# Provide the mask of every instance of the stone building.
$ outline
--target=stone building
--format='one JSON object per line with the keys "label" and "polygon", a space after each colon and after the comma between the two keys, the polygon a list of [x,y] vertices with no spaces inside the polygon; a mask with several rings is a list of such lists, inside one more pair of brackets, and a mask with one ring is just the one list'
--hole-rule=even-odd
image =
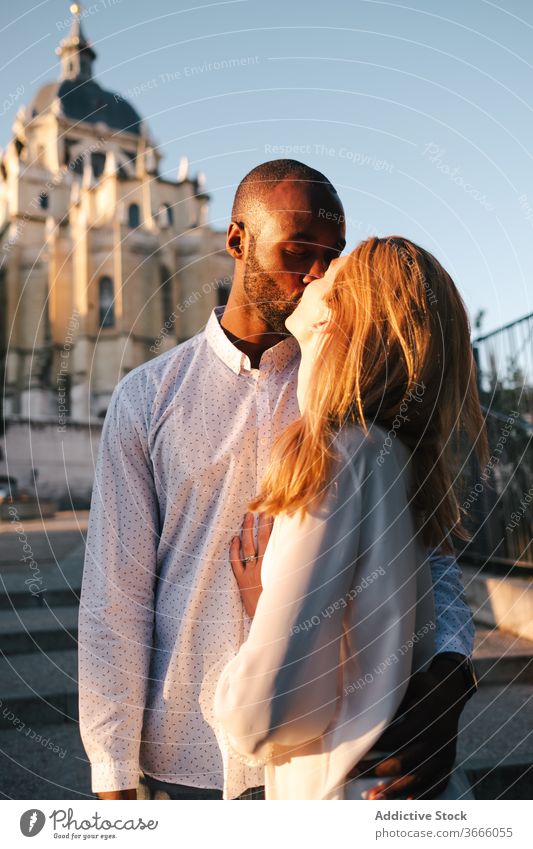
{"label": "stone building", "polygon": [[[0,371],[3,388],[4,443],[0,443],[0,473],[15,476],[23,486],[38,480],[38,492],[61,498],[68,491],[83,502],[91,488],[94,446],[114,386],[132,368],[200,331],[215,304],[226,302],[232,262],[224,250],[224,233],[213,230],[207,223],[209,197],[203,189],[203,176],[190,177],[186,159],[181,160],[175,181],[159,175],[160,154],[148,128],[131,104],[118,95],[103,89],[93,77],[95,51],[82,30],[80,6],[73,5],[72,27],[57,49],[61,64],[59,79],[40,88],[29,105],[18,111],[13,127],[13,136],[2,156],[0,166]],[[70,482],[50,468],[71,443],[74,463],[83,466]]]}

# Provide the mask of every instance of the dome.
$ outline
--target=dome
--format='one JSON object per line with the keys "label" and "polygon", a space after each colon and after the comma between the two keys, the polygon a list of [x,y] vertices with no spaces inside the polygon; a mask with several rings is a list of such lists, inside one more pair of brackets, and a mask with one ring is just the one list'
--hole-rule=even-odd
{"label": "dome", "polygon": [[138,135],[140,134],[141,118],[134,108],[119,95],[104,89],[94,80],[67,79],[45,85],[38,91],[30,105],[29,113],[32,118],[49,110],[57,98],[60,102],[62,116],[75,121],[83,121],[94,124],[102,122],[112,129],[119,131],[125,131]]}

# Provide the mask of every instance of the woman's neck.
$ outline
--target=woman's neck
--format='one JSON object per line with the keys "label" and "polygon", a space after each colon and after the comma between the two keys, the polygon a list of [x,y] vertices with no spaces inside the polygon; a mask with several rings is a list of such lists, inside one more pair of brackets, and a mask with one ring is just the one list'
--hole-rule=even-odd
{"label": "woman's neck", "polygon": [[319,352],[319,347],[320,337],[314,334],[309,340],[304,343],[300,343],[301,357],[298,373],[297,390],[298,405],[301,415],[305,411],[308,393],[312,380],[315,366]]}

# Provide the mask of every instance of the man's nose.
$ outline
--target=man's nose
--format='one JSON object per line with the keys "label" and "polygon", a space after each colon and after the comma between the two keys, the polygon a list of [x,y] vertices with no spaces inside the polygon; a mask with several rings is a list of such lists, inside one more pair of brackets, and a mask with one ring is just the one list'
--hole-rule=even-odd
{"label": "man's nose", "polygon": [[312,266],[303,278],[303,282],[307,284],[318,278],[320,278],[324,276],[327,266],[324,258],[317,258],[314,262]]}

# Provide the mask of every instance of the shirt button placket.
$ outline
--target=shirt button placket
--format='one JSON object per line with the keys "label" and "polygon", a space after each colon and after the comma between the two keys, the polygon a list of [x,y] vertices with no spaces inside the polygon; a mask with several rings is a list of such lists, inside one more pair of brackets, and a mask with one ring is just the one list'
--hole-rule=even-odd
{"label": "shirt button placket", "polygon": [[259,485],[267,466],[270,457],[271,439],[271,425],[269,401],[268,386],[270,372],[266,369],[260,369],[256,387],[257,395],[258,435],[257,468],[258,484]]}

